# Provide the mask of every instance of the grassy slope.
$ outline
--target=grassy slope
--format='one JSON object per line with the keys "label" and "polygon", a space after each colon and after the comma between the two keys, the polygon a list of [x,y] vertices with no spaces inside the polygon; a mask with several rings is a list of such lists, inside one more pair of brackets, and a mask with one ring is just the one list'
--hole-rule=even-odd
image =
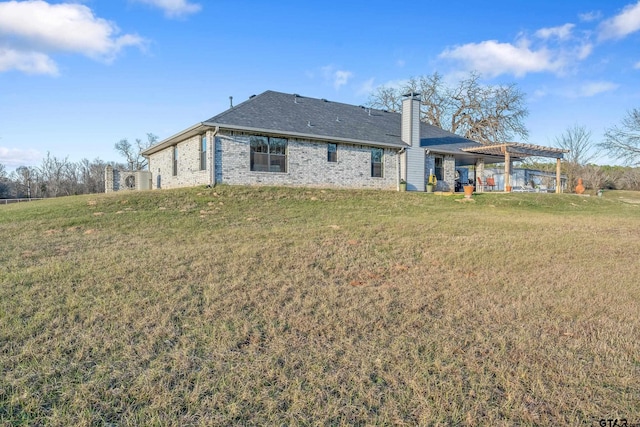
{"label": "grassy slope", "polygon": [[0,207],[0,423],[11,425],[143,425],[316,424],[475,425],[593,424],[602,418],[623,418],[640,423],[640,205],[634,193],[609,192],[604,198],[529,194],[475,196],[476,203],[461,203],[458,197],[383,192],[229,187],[74,197]]}

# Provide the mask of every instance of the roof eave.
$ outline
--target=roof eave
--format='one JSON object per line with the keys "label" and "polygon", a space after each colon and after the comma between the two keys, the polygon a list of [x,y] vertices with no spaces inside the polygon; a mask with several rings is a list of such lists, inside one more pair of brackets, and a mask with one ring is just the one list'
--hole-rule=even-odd
{"label": "roof eave", "polygon": [[203,122],[201,122],[186,129],[165,139],[154,145],[144,150],[141,154],[146,157],[164,149],[186,139],[202,133],[211,127]]}

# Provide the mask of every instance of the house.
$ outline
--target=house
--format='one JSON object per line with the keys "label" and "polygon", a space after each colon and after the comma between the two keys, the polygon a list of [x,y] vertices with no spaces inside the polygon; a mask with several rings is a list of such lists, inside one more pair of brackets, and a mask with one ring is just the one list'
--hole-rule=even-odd
{"label": "house", "polygon": [[[398,189],[401,181],[405,180],[409,191],[424,191],[428,174],[438,176],[438,190],[454,190],[456,186],[456,167],[473,165],[476,173],[482,173],[484,164],[505,161],[504,153],[483,149],[483,145],[427,124],[420,122],[420,94],[409,93],[403,101],[402,113],[398,113],[272,91],[266,91],[174,135],[145,150],[142,154],[148,159],[153,188],[168,188],[225,183],[235,185],[258,184],[381,189]],[[513,143],[502,150],[513,153],[510,160],[517,160],[522,153],[513,150]]]}

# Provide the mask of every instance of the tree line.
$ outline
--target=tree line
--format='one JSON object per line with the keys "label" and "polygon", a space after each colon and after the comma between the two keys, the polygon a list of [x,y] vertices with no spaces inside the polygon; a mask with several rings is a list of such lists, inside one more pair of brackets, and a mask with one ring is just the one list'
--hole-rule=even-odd
{"label": "tree line", "polygon": [[116,168],[124,168],[124,165],[113,162],[107,162],[97,158],[93,160],[83,159],[77,162],[72,162],[65,158],[59,158],[48,153],[39,166],[20,166],[10,173],[8,173],[5,166],[0,164],[0,199],[19,198],[43,198],[83,194],[100,193],[105,191],[105,168],[108,164]]}
{"label": "tree line", "polygon": [[98,158],[91,161],[85,158],[77,162],[72,162],[66,158],[59,158],[48,153],[39,166],[21,166],[9,174],[5,166],[0,162],[0,199],[43,198],[105,192],[105,168],[109,165],[115,169],[126,170],[144,170],[147,166],[147,161],[141,154],[144,150],[158,141],[158,136],[148,132],[146,141],[137,138],[133,144],[126,139],[122,139],[114,145],[115,151],[126,159],[126,164],[121,163],[104,161]]}

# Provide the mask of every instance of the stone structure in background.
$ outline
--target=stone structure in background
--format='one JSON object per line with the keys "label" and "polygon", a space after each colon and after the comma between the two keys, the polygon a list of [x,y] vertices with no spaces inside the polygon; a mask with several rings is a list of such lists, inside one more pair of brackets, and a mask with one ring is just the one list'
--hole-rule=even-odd
{"label": "stone structure in background", "polygon": [[150,171],[124,171],[116,169],[109,165],[105,169],[105,192],[108,193],[118,191],[150,190],[152,186],[151,180],[152,176]]}

